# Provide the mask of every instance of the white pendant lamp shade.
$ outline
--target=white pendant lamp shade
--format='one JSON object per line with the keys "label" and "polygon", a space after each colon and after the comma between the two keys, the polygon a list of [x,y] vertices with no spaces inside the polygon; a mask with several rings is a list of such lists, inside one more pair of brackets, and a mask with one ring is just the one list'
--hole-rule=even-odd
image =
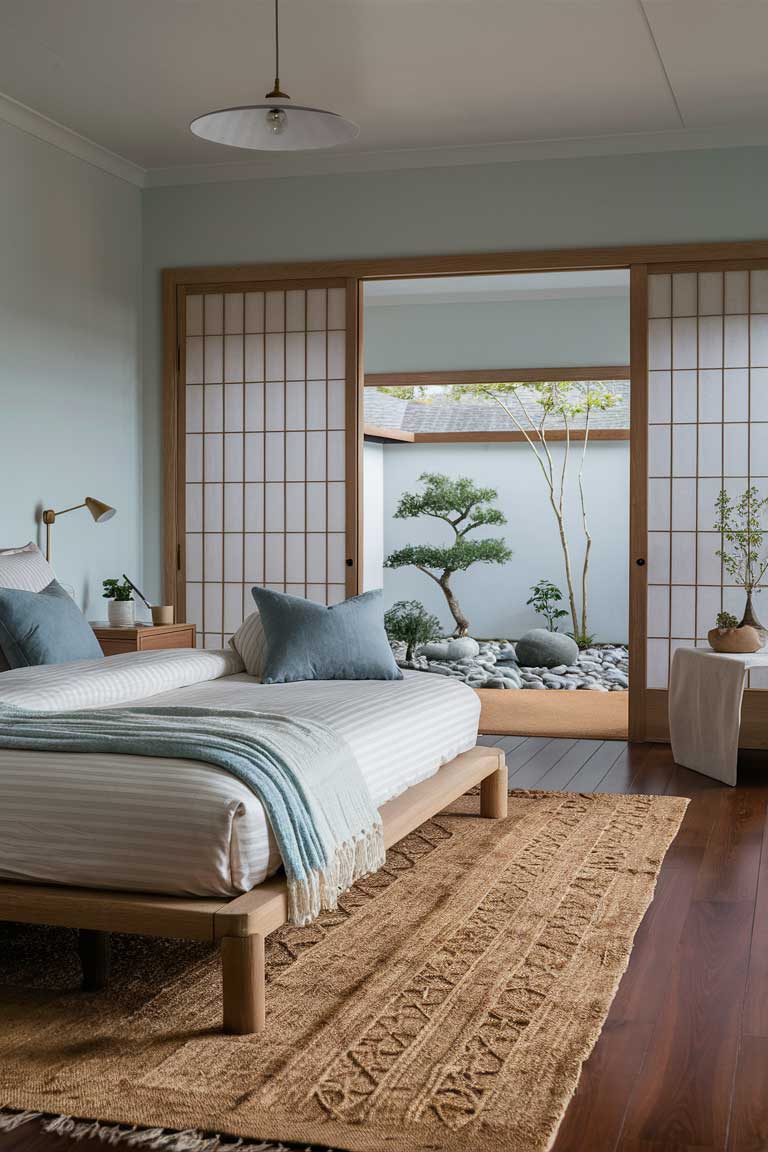
{"label": "white pendant lamp shade", "polygon": [[305,150],[332,147],[355,138],[360,131],[357,125],[332,112],[275,101],[270,103],[219,110],[204,115],[191,122],[191,130],[195,135],[217,143],[248,149],[278,151]]}
{"label": "white pendant lamp shade", "polygon": [[359,126],[335,113],[326,110],[291,104],[289,96],[280,90],[279,69],[279,23],[278,0],[275,0],[275,78],[272,90],[266,94],[264,103],[217,110],[198,117],[190,125],[191,131],[199,137],[221,144],[253,150],[286,151],[318,149],[332,147],[353,139],[359,134]]}

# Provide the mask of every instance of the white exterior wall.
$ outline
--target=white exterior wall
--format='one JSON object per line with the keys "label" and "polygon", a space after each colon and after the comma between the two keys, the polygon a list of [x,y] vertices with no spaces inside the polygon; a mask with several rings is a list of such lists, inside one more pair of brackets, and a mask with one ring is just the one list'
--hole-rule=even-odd
{"label": "white exterior wall", "polygon": [[[449,542],[452,534],[446,524],[424,517],[417,520],[396,520],[393,514],[402,493],[417,488],[419,474],[429,471],[468,476],[478,484],[495,487],[500,495],[497,503],[508,519],[506,526],[477,529],[476,537],[496,535],[505,537],[514,555],[504,566],[478,564],[465,573],[456,573],[452,583],[475,636],[516,638],[529,629],[544,623],[525,605],[531,585],[542,579],[550,580],[566,594],[562,555],[555,519],[548,502],[545,485],[529,447],[523,443],[411,444],[385,445],[383,519],[385,556],[408,543]],[[602,641],[626,642],[628,627],[628,587],[629,441],[602,441],[589,445],[585,477],[588,510],[594,540],[590,563],[590,630]],[[383,583],[386,607],[401,599],[419,599],[450,631],[454,625],[441,591],[429,578],[411,567],[395,570],[385,569]],[[570,503],[566,513],[573,546],[572,562],[579,581],[583,546],[576,486],[576,459],[572,457]],[[373,579],[373,559],[366,556],[365,577]],[[552,445],[556,465],[562,461],[562,445]],[[569,618],[560,622],[562,632],[572,627]],[[366,494],[366,517],[370,503]]]}

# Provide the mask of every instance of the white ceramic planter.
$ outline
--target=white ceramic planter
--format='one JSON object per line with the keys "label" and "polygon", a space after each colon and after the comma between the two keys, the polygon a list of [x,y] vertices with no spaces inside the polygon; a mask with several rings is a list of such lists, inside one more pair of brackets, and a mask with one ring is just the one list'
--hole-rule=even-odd
{"label": "white ceramic planter", "polygon": [[108,616],[109,624],[114,627],[130,627],[134,625],[135,621],[135,605],[133,600],[126,601],[108,600]]}

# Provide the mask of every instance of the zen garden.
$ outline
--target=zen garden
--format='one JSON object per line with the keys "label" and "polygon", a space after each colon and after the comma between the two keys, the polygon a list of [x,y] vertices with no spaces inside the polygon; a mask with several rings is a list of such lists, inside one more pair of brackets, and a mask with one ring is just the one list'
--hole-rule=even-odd
{"label": "zen garden", "polygon": [[[504,534],[484,535],[484,528],[502,528],[509,524],[495,488],[479,485],[468,476],[451,476],[438,471],[421,473],[417,490],[402,492],[394,512],[395,519],[413,522],[415,540],[425,535],[418,527],[426,521],[444,524],[444,542],[407,544],[389,553],[383,562],[387,569],[413,568],[438,587],[454,625],[451,635],[418,599],[397,600],[386,612],[385,625],[397,660],[402,667],[454,677],[476,688],[612,692],[628,690],[629,654],[626,644],[601,641],[590,632],[590,564],[593,542],[584,481],[589,452],[590,416],[617,403],[615,393],[599,381],[456,386],[454,398],[470,393],[492,398],[506,412],[529,448],[533,482],[543,484],[551,519],[541,530],[555,532],[561,559],[559,571],[547,572],[530,588],[526,602],[533,626],[518,637],[472,637],[472,623],[462,606],[458,584],[481,580],[484,566],[514,563],[514,549]],[[713,528],[721,533],[723,566],[747,595],[744,620],[722,613],[712,622],[715,639],[741,636],[740,627],[753,624],[752,595],[764,571],[762,517],[768,503],[752,487],[733,501],[722,491],[713,510]],[[551,430],[559,429],[560,458],[553,453]],[[578,510],[578,521],[565,515],[571,501]],[[576,423],[581,431],[578,440],[571,435]]]}

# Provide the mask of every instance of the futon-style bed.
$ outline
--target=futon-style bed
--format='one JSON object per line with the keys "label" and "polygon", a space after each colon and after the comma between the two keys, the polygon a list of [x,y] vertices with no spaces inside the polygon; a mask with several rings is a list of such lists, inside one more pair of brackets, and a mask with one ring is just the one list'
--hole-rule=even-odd
{"label": "futon-style bed", "polygon": [[[237,777],[205,761],[118,753],[0,748],[0,918],[78,927],[85,983],[93,988],[106,980],[109,931],[222,940],[225,1029],[239,1034],[260,1030],[264,1020],[263,938],[288,918],[288,898],[275,839],[260,798]],[[266,685],[247,675],[236,652],[169,651],[115,656],[105,659],[0,673],[0,706],[47,713],[86,709],[184,708],[265,713],[323,724],[350,749],[384,824],[384,842],[387,847],[477,783],[481,784],[481,814],[497,818],[506,812],[506,769],[496,749],[475,748],[479,709],[478,697],[461,683],[428,674],[406,673],[403,680],[317,681]]]}

